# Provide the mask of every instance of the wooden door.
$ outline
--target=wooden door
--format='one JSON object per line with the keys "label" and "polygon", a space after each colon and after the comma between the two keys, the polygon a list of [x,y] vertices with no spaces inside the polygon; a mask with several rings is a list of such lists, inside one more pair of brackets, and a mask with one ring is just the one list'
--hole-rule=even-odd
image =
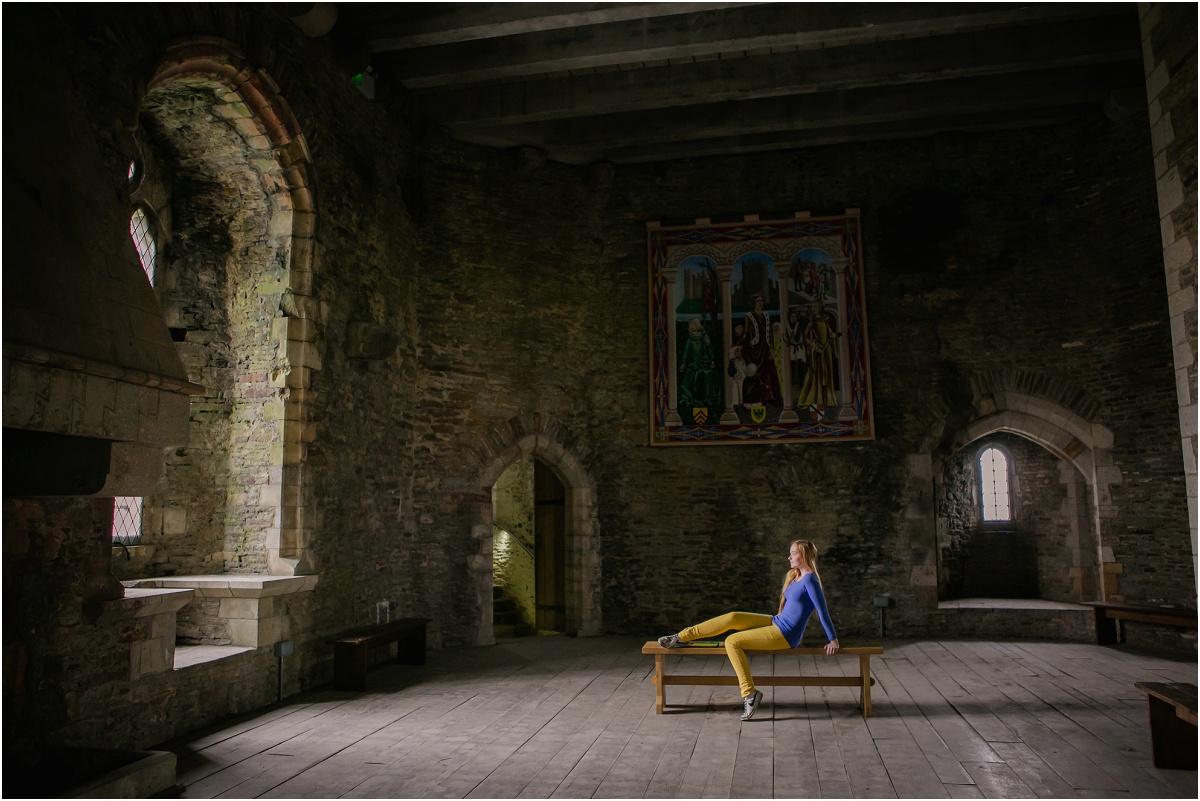
{"label": "wooden door", "polygon": [[536,625],[539,630],[561,632],[566,630],[565,573],[565,551],[566,495],[565,488],[551,469],[540,461],[535,460],[534,490],[535,510],[534,522],[535,544],[535,585]]}

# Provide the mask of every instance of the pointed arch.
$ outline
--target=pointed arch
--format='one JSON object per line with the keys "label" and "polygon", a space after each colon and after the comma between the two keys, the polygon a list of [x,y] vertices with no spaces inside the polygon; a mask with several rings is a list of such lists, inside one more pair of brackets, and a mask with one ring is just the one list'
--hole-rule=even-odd
{"label": "pointed arch", "polygon": [[480,556],[473,564],[480,615],[476,644],[494,644],[492,629],[491,489],[506,469],[519,459],[532,456],[550,467],[562,483],[567,492],[566,541],[566,561],[567,631],[578,636],[595,636],[601,633],[601,569],[595,481],[588,467],[592,456],[566,428],[556,421],[536,414],[525,418],[515,418],[484,437],[476,454],[478,461],[479,511],[471,532],[480,542]]}
{"label": "pointed arch", "polygon": [[[1069,465],[1059,476],[1072,498],[1078,497],[1079,526],[1094,535],[1096,564],[1113,561],[1110,548],[1105,548],[1105,520],[1116,515],[1111,488],[1122,483],[1122,474],[1113,462],[1113,432],[1095,421],[1103,410],[1087,393],[1065,381],[1017,369],[1003,369],[977,375],[972,378],[974,393],[971,407],[960,424],[947,432],[943,426],[950,410],[941,403],[943,414],[932,415],[924,452],[909,459],[912,476],[908,517],[923,519],[930,536],[925,538],[928,550],[919,549],[912,578],[924,605],[936,605],[938,552],[937,525],[930,494],[942,471],[944,461],[967,446],[1000,432],[1009,432],[1039,445]],[[1116,593],[1116,573],[1102,573],[1095,582],[1102,598]]]}

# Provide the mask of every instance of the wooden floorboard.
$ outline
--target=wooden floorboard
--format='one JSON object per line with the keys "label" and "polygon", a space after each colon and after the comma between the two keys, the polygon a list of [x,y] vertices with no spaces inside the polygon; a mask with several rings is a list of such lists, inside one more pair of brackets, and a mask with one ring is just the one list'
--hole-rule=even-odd
{"label": "wooden floorboard", "polygon": [[[543,637],[505,641],[495,646],[431,652],[426,666],[381,665],[369,673],[367,693],[316,690],[158,746],[179,755],[177,777],[185,798],[425,798],[1196,798],[1196,772],[1153,768],[1145,695],[1133,686],[1136,681],[1196,681],[1196,662],[1118,647],[1036,641],[888,640],[883,655],[872,659],[874,715],[862,718],[857,689],[846,687],[763,687],[764,700],[753,720],[743,723],[737,686],[670,686],[664,715],[654,713],[653,659],[639,653],[645,637]],[[857,659],[811,655],[754,656],[750,662],[756,675],[857,675]],[[668,656],[668,670],[707,675],[734,675],[723,653],[709,658]]]}

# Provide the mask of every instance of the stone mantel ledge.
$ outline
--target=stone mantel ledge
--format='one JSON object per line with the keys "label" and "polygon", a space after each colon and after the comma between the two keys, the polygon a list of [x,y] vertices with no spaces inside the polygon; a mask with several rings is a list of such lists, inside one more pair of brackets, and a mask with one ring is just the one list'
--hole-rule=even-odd
{"label": "stone mantel ledge", "polygon": [[193,599],[196,591],[186,588],[143,588],[126,586],[124,598],[103,601],[96,624],[109,624],[121,621],[167,613],[174,614]]}
{"label": "stone mantel ledge", "polygon": [[319,575],[282,576],[259,574],[211,574],[207,575],[175,576],[129,580],[122,582],[127,588],[126,595],[136,590],[157,590],[182,589],[193,590],[197,597],[212,598],[262,598],[294,594],[313,590],[319,580]]}

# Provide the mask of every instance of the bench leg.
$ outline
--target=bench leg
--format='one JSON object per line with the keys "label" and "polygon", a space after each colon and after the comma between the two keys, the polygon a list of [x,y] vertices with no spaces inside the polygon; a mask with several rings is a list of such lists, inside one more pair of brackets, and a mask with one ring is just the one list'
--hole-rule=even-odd
{"label": "bench leg", "polygon": [[421,625],[397,641],[397,663],[409,665],[424,665],[426,658],[426,625]]}
{"label": "bench leg", "polygon": [[1104,645],[1110,645],[1118,643],[1117,621],[1107,616],[1106,610],[1098,607],[1094,609],[1097,644]]}
{"label": "bench leg", "polygon": [[870,717],[872,713],[871,700],[871,689],[870,658],[869,654],[859,654],[860,668],[860,678],[861,682],[860,703],[864,717]]}
{"label": "bench leg", "polygon": [[350,644],[337,643],[334,647],[335,653],[335,687],[340,690],[365,691],[369,649],[364,646],[358,646]]}
{"label": "bench leg", "polygon": [[656,653],[655,658],[656,707],[656,714],[662,714],[665,706],[665,673],[664,669],[665,663],[665,655]]}
{"label": "bench leg", "polygon": [[1197,770],[1197,726],[1178,717],[1175,707],[1154,696],[1148,696],[1149,712],[1153,758],[1153,763],[1156,768],[1164,769]]}

